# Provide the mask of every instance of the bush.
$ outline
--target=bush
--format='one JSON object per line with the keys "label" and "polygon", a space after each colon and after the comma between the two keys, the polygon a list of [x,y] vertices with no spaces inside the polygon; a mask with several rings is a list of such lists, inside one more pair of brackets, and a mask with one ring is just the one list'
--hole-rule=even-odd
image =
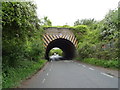
{"label": "bush", "polygon": [[78,26],[74,26],[75,32],[79,34],[86,34],[88,30],[88,27],[85,25],[76,25]]}

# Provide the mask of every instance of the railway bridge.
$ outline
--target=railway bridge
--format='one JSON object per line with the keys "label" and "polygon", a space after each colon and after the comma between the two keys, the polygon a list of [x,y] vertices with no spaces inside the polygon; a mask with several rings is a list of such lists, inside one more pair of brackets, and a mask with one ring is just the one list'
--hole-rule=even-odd
{"label": "railway bridge", "polygon": [[64,28],[50,27],[46,27],[48,28],[44,28],[45,32],[43,36],[44,45],[46,49],[45,58],[49,60],[49,54],[50,50],[56,47],[61,49],[63,52],[63,58],[69,60],[74,58],[76,54],[77,40],[74,34],[73,33],[71,28]]}

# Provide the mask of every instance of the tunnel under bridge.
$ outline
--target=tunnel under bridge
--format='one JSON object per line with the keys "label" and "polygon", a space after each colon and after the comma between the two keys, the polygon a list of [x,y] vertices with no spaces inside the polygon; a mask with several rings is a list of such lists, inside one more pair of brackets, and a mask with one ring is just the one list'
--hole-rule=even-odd
{"label": "tunnel under bridge", "polygon": [[56,47],[60,48],[63,52],[64,54],[63,53],[63,58],[69,60],[74,58],[76,54],[77,40],[74,34],[73,33],[71,28],[64,28],[50,27],[46,27],[48,28],[44,28],[45,32],[45,34],[43,36],[44,45],[46,50],[45,55],[45,57],[48,61],[49,59],[49,54],[50,50]]}

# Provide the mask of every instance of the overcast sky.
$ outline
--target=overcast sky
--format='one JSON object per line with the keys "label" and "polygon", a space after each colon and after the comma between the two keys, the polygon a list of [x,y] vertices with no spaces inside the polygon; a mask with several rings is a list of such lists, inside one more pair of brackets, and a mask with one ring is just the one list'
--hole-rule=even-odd
{"label": "overcast sky", "polygon": [[119,0],[33,0],[36,2],[37,6],[37,13],[39,18],[43,18],[44,16],[48,16],[48,18],[52,21],[52,25],[54,26],[61,25],[65,25],[65,24],[69,25],[73,25],[76,20],[79,19],[83,19],[88,18],[86,19],[93,18],[97,20],[99,20],[103,19],[107,12],[111,9],[113,10],[113,9],[117,8]]}

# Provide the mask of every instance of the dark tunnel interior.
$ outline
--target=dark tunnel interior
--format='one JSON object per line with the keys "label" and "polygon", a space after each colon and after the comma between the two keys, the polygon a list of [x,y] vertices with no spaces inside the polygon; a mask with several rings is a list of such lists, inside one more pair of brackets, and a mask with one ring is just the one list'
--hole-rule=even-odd
{"label": "dark tunnel interior", "polygon": [[60,48],[63,52],[64,53],[63,58],[66,60],[70,60],[74,58],[76,53],[76,49],[73,43],[70,41],[66,39],[58,38],[60,39],[56,39],[50,42],[47,47],[45,57],[48,61],[49,59],[49,54],[50,50],[56,47]]}

